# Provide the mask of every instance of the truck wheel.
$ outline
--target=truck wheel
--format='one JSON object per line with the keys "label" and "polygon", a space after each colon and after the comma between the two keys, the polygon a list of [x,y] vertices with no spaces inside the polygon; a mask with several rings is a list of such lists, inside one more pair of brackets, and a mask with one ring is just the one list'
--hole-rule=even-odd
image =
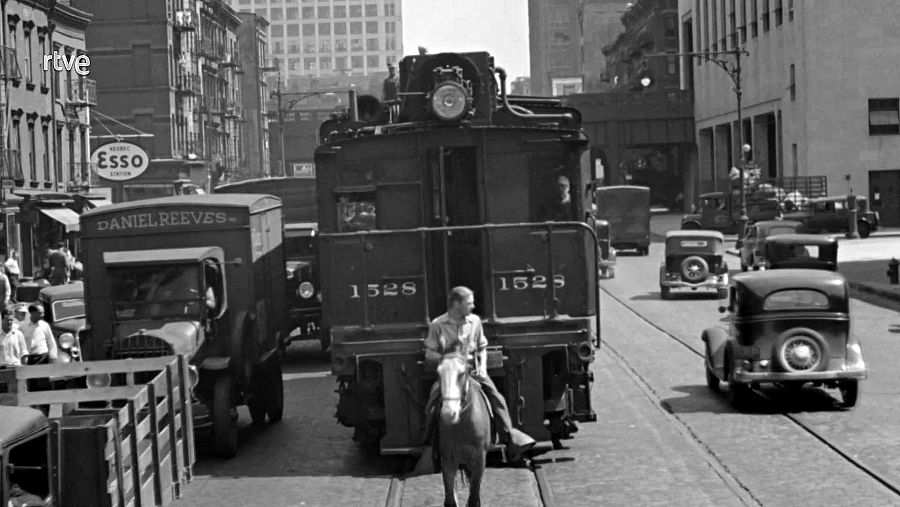
{"label": "truck wheel", "polygon": [[853,407],[857,404],[859,397],[859,381],[854,379],[850,380],[845,380],[840,383],[839,388],[841,393],[843,406],[848,408]]}
{"label": "truck wheel", "polygon": [[317,333],[318,331],[319,337],[320,347],[322,352],[327,352],[330,346],[330,335],[321,328],[317,328]]}
{"label": "truck wheel", "polygon": [[279,357],[270,365],[270,369],[267,375],[270,375],[269,382],[266,383],[264,398],[265,402],[265,411],[271,423],[279,422],[282,418],[283,414],[284,395],[283,390],[282,365]]}
{"label": "truck wheel", "polygon": [[863,221],[858,221],[857,225],[860,238],[864,239],[869,237],[870,233],[870,228],[868,223]]}
{"label": "truck wheel", "polygon": [[266,404],[264,387],[257,387],[257,391],[249,399],[247,403],[253,425],[262,425],[265,423],[266,413]]}
{"label": "truck wheel", "polygon": [[216,454],[225,458],[232,458],[236,453],[238,440],[237,421],[232,404],[232,378],[227,374],[223,374],[215,381],[213,397],[213,449]]}
{"label": "truck wheel", "polygon": [[663,300],[667,300],[671,298],[670,287],[666,286],[660,286],[660,298]]}

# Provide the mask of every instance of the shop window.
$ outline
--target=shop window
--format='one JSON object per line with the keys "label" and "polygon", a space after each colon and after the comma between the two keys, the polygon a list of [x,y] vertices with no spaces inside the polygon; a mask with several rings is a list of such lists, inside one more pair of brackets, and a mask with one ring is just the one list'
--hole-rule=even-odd
{"label": "shop window", "polygon": [[352,193],[344,193],[339,195],[336,204],[337,208],[338,226],[338,232],[350,232],[368,230],[374,230],[377,224],[376,217],[376,199],[375,192],[356,192]]}

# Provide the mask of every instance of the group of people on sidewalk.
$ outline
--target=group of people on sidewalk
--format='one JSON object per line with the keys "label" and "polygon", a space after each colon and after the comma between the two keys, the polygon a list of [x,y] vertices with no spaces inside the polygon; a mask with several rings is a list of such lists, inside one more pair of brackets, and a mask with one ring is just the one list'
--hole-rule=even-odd
{"label": "group of people on sidewalk", "polygon": [[23,358],[28,355],[46,355],[51,362],[57,360],[57,346],[55,338],[49,325],[44,319],[44,310],[41,304],[34,304],[28,305],[21,303],[12,308],[5,306],[0,310],[0,367],[21,366]]}

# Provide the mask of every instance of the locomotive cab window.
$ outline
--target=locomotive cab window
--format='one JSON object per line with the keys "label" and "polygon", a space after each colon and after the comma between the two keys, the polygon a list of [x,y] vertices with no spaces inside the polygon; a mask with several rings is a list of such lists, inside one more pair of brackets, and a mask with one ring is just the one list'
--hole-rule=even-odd
{"label": "locomotive cab window", "polygon": [[376,197],[375,192],[355,192],[338,194],[336,204],[337,208],[338,226],[338,232],[351,232],[367,230],[372,230],[376,228]]}

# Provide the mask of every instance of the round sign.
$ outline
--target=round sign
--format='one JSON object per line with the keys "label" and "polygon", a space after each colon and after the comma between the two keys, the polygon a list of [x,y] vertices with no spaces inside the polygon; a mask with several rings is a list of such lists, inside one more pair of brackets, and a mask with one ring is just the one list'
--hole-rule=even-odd
{"label": "round sign", "polygon": [[117,141],[100,146],[93,150],[91,157],[91,162],[97,174],[102,178],[117,181],[129,180],[141,175],[148,167],[150,158],[144,148],[129,142]]}

